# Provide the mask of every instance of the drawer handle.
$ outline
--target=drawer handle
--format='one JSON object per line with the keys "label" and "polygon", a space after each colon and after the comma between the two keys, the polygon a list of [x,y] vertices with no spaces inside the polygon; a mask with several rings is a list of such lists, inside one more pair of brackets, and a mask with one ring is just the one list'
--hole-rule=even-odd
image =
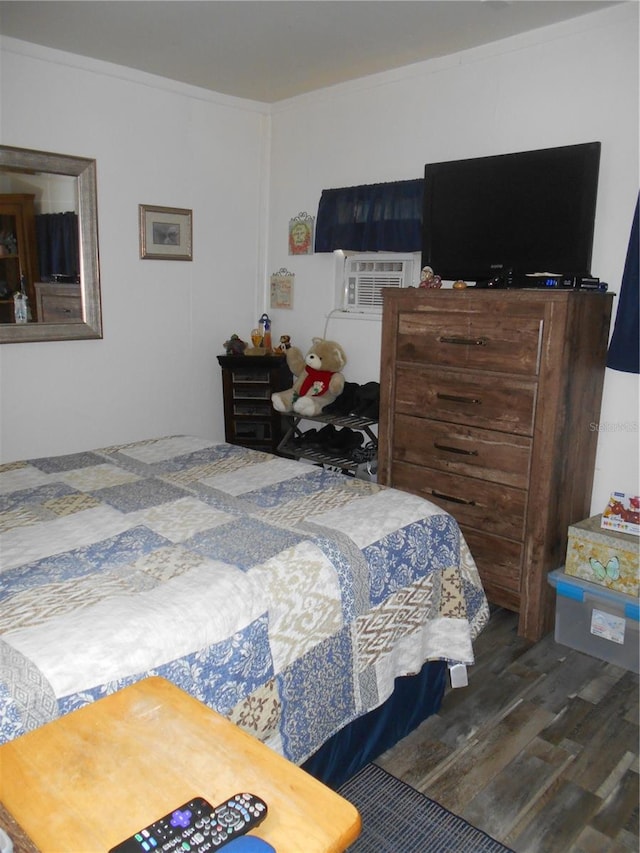
{"label": "drawer handle", "polygon": [[475,506],[476,504],[474,500],[468,500],[444,494],[432,489],[431,492],[432,496],[445,500],[460,504],[471,506]]}
{"label": "drawer handle", "polygon": [[479,405],[482,403],[481,399],[452,394],[437,392],[436,397],[438,399],[467,404],[475,404]]}
{"label": "drawer handle", "polygon": [[439,450],[463,455],[472,456],[478,456],[478,451],[466,449],[450,446],[439,444],[438,442],[434,442],[434,447]]}
{"label": "drawer handle", "polygon": [[483,337],[475,338],[468,338],[452,336],[443,336],[438,339],[443,343],[447,343],[459,345],[480,346],[484,346],[488,344],[488,339]]}

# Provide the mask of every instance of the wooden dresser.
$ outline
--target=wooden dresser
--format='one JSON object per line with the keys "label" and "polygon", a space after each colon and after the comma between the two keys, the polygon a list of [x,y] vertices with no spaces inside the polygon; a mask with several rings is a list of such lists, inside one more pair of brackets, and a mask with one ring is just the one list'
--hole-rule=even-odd
{"label": "wooden dresser", "polygon": [[536,642],[554,625],[554,598],[546,574],[564,563],[568,525],[589,516],[612,295],[585,291],[388,289],[384,291],[378,479],[382,483],[418,494],[448,510],[458,521],[477,563],[489,601],[520,613],[519,634]]}

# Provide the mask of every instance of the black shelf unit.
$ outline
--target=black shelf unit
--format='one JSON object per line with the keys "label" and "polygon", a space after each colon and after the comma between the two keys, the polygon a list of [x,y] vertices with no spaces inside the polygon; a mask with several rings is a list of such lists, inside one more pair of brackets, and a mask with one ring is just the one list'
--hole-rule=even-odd
{"label": "black shelf unit", "polygon": [[282,416],[274,410],[271,401],[271,393],[291,388],[292,378],[284,355],[235,356],[219,355],[217,359],[222,370],[225,430],[225,440],[230,443],[274,453],[281,442],[284,430]]}

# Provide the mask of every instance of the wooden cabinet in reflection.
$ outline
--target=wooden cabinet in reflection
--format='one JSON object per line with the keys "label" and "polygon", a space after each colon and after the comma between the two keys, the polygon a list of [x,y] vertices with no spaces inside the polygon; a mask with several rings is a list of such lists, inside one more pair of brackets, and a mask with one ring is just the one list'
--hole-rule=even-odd
{"label": "wooden cabinet in reflection", "polygon": [[35,282],[36,304],[37,315],[41,323],[59,323],[82,322],[82,308],[81,287],[79,283]]}
{"label": "wooden cabinet in reflection", "polygon": [[13,294],[21,290],[22,282],[28,299],[32,321],[38,320],[34,283],[38,275],[37,250],[35,226],[34,194],[0,194],[0,323],[15,322]]}

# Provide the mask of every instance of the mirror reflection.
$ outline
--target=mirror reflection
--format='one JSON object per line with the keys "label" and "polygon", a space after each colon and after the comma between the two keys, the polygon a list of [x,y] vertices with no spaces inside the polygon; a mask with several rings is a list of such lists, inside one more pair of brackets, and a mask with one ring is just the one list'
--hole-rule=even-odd
{"label": "mirror reflection", "polygon": [[[59,319],[76,322],[82,320],[79,270],[78,223],[75,179],[69,176],[38,174],[3,173],[0,177],[0,322],[54,322]],[[66,291],[71,295],[64,308],[55,311],[55,301],[48,297],[59,289],[44,286],[52,282],[73,285]]]}
{"label": "mirror reflection", "polygon": [[0,342],[9,342],[102,337],[99,283],[95,175],[95,160],[0,146]]}

